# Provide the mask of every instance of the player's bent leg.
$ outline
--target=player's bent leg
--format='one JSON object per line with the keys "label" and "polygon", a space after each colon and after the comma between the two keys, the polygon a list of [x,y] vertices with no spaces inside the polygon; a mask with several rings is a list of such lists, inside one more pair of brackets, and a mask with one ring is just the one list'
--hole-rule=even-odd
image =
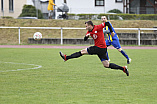
{"label": "player's bent leg", "polygon": [[88,54],[87,48],[82,50],[81,51],[82,56],[83,55]]}
{"label": "player's bent leg", "polygon": [[120,51],[123,56],[128,60],[129,60],[129,58],[127,54],[124,50],[122,50]]}
{"label": "player's bent leg", "polygon": [[105,61],[102,61],[103,66],[107,68],[109,68],[109,64],[108,60],[103,60]]}
{"label": "player's bent leg", "polygon": [[104,67],[113,69],[117,69],[124,70],[124,68],[120,66],[113,63],[109,63],[108,60],[104,60],[106,61],[102,61]]}
{"label": "player's bent leg", "polygon": [[131,59],[128,57],[127,53],[123,50],[121,49],[123,48],[118,48],[120,49],[116,49],[120,52],[121,52],[121,53],[127,60],[127,64],[130,64],[131,63]]}
{"label": "player's bent leg", "polygon": [[109,61],[110,61],[109,56],[107,51],[106,53],[108,60]]}
{"label": "player's bent leg", "polygon": [[122,72],[126,73],[127,76],[129,76],[129,72],[128,71],[127,66],[122,67],[122,66],[117,65],[113,63],[109,63],[106,59],[105,61],[102,61],[102,62],[104,66],[104,67],[118,70],[118,69],[124,71]]}
{"label": "player's bent leg", "polygon": [[120,48],[116,50],[120,51],[118,52],[121,52],[122,48]]}
{"label": "player's bent leg", "polygon": [[131,59],[129,58],[127,54],[121,47],[119,41],[119,39],[115,40],[112,42],[112,44],[119,52],[121,52],[121,53],[127,60],[127,64],[130,64],[131,63]]}

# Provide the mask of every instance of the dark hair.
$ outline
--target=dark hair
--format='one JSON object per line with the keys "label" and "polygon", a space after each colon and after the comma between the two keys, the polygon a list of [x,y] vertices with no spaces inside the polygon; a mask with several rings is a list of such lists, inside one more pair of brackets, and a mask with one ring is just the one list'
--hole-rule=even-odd
{"label": "dark hair", "polygon": [[87,23],[89,25],[94,26],[92,21],[87,21],[86,23],[85,21],[85,25]]}

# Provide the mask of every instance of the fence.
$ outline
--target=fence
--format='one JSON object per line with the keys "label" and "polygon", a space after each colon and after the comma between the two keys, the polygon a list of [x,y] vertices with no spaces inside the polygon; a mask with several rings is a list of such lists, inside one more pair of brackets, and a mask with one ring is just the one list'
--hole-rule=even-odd
{"label": "fence", "polygon": [[[20,30],[23,29],[60,29],[61,31],[61,43],[60,43],[62,46],[63,42],[63,30],[66,29],[86,29],[84,28],[77,28],[73,27],[75,28],[67,27],[0,27],[0,28],[5,29],[18,29],[19,45],[20,43]],[[140,47],[140,36],[141,30],[153,30],[157,31],[157,28],[113,28],[116,30],[134,30],[138,31],[138,44]]]}

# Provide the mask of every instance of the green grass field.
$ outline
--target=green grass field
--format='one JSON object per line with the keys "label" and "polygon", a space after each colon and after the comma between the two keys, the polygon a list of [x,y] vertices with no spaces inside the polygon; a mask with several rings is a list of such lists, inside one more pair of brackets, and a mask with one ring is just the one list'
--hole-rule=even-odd
{"label": "green grass field", "polygon": [[[64,62],[60,57],[58,52],[61,51],[69,55],[74,52],[81,50],[79,49],[64,49],[32,48],[0,48],[0,103],[3,104],[157,104],[157,50],[155,49],[150,50],[142,49],[127,49],[125,50],[132,59],[132,63],[128,65],[130,76],[128,77],[122,71],[109,69],[103,67],[97,56],[92,56],[88,55],[75,59]],[[118,64],[123,66],[126,65],[126,60],[117,50],[113,49],[108,50],[110,56],[111,62]],[[43,67],[36,69],[31,69],[36,67],[41,66]],[[22,70],[16,70],[20,68]]]}

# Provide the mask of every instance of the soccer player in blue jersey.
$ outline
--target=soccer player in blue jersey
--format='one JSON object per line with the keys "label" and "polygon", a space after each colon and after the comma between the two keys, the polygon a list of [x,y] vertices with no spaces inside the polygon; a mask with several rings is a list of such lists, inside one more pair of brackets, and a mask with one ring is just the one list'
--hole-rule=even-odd
{"label": "soccer player in blue jersey", "polygon": [[[113,45],[114,49],[115,47],[120,53],[121,51],[121,53],[127,60],[127,64],[130,64],[131,62],[131,58],[129,58],[129,57],[125,51],[121,48],[118,36],[115,31],[111,23],[108,21],[107,20],[106,16],[102,16],[101,19],[101,20],[104,24],[104,22],[109,22],[113,31],[115,34],[113,34],[115,35],[111,34],[109,27],[108,29],[108,26],[105,26],[104,31],[103,29],[104,35],[106,34],[108,38],[107,40],[106,38],[106,43],[107,47],[111,45]],[[110,60],[108,55],[108,51],[107,54],[108,60]]]}

